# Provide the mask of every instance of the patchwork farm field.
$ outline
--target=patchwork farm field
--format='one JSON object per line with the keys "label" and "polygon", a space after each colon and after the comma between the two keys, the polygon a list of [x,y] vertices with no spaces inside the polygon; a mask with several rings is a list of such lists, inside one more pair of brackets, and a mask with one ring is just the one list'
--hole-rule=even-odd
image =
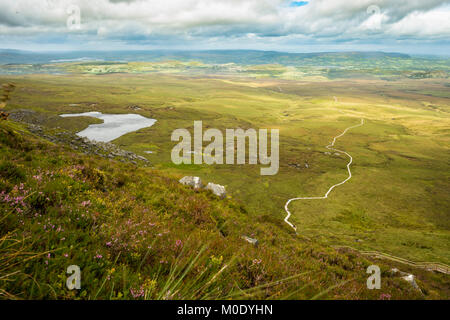
{"label": "patchwork farm field", "polygon": [[[205,182],[213,182],[226,186],[228,196],[246,206],[249,218],[244,232],[252,234],[252,221],[270,222],[272,242],[276,243],[280,230],[292,233],[296,239],[328,246],[349,246],[359,250],[378,251],[413,261],[450,263],[450,203],[448,193],[450,188],[450,103],[448,79],[401,79],[390,81],[379,79],[317,79],[297,80],[205,75],[194,76],[153,73],[146,74],[0,75],[0,83],[11,82],[17,85],[6,110],[31,109],[50,116],[45,126],[79,132],[99,120],[88,118],[66,118],[50,117],[58,114],[97,111],[105,113],[135,113],[158,120],[154,126],[124,135],[113,142],[120,147],[147,158],[155,168],[180,177],[187,175],[199,176]],[[260,165],[173,165],[170,155],[175,143],[170,140],[172,130],[186,128],[192,132],[194,120],[203,120],[203,128],[217,128],[224,132],[226,128],[280,129],[280,170],[276,176],[260,176]],[[330,153],[325,147],[346,128],[360,123],[363,118],[365,125],[349,130],[334,146],[353,156],[352,179],[332,191],[327,200],[305,200],[292,202],[289,208],[292,213],[290,221],[297,226],[297,234],[284,222],[286,201],[291,198],[323,196],[331,186],[344,180],[348,175],[346,167],[349,159],[342,153]]]}

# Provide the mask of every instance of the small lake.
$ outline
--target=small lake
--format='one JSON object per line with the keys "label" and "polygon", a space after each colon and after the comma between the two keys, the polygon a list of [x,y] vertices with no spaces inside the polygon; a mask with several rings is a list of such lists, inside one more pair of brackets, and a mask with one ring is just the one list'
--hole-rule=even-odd
{"label": "small lake", "polygon": [[103,114],[100,112],[85,112],[87,113],[69,114],[62,114],[61,117],[77,117],[84,116],[97,118],[103,120],[103,124],[94,124],[90,125],[84,130],[76,134],[79,136],[100,142],[109,142],[116,139],[125,134],[136,131],[140,129],[153,126],[157,120],[144,117],[137,114]]}

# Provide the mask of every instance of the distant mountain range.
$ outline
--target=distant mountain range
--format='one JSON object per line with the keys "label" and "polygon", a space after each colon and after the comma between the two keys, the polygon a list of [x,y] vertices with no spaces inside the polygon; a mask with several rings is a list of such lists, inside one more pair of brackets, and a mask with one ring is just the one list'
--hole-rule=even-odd
{"label": "distant mountain range", "polygon": [[271,51],[241,50],[197,51],[172,51],[166,50],[144,51],[85,51],[63,52],[36,52],[4,49],[0,49],[0,64],[26,64],[63,62],[74,61],[93,60],[116,61],[150,61],[173,60],[187,61],[192,60],[199,60],[205,63],[212,63],[223,64],[227,63],[250,64],[254,64],[277,63],[282,64],[297,63],[305,60],[316,59],[354,59],[359,60],[364,59],[397,58],[409,59],[409,55],[397,53],[371,52],[335,52],[313,53],[290,53]]}
{"label": "distant mountain range", "polygon": [[4,49],[0,49],[0,65],[15,64],[53,64],[58,63],[95,61],[116,62],[154,62],[170,60],[185,61],[197,61],[207,64],[225,64],[232,63],[244,65],[279,64],[285,66],[339,68],[382,68],[395,69],[401,66],[413,66],[420,69],[430,69],[441,68],[447,69],[450,65],[450,58],[410,56],[406,54],[378,52],[333,52],[311,53],[291,53],[271,51],[241,50],[179,51],[164,50],[146,51],[84,51],[62,52],[35,52]]}

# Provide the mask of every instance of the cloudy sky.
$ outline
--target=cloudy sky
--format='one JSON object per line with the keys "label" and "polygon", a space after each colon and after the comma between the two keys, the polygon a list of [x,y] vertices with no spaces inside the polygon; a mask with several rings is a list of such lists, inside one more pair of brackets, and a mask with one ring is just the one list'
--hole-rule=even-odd
{"label": "cloudy sky", "polygon": [[0,0],[0,48],[9,48],[33,50],[100,50],[137,49],[251,49],[299,52],[324,51],[377,50],[424,54],[450,54],[450,0],[315,0],[303,1],[279,0]]}

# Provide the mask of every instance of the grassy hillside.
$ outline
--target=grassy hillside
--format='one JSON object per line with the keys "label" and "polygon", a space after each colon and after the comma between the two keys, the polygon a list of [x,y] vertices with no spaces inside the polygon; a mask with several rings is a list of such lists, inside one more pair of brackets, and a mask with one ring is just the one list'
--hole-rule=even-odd
{"label": "grassy hillside", "polygon": [[[347,158],[342,155],[327,155],[325,146],[345,128],[358,123],[362,117],[367,121],[364,126],[351,131],[337,143],[337,147],[350,153],[354,157],[352,181],[334,191],[328,200],[320,203],[303,201],[292,203],[293,221],[299,228],[300,234],[320,243],[330,245],[349,245],[362,250],[377,250],[415,261],[426,261],[450,263],[448,199],[449,179],[449,98],[445,97],[446,80],[408,80],[391,82],[358,80],[346,81],[308,82],[227,78],[204,78],[172,76],[156,74],[151,76],[137,75],[22,76],[7,78],[18,85],[8,108],[13,109],[28,108],[50,115],[45,125],[76,131],[84,129],[90,122],[85,118],[64,119],[54,116],[60,113],[99,111],[106,113],[137,113],[159,120],[154,126],[121,137],[114,142],[121,147],[146,157],[160,170],[176,175],[199,175],[202,179],[227,186],[230,196],[244,203],[254,219],[269,219],[288,231],[288,226],[283,223],[285,202],[292,197],[323,195],[330,186],[346,177]],[[228,128],[280,128],[280,171],[276,176],[260,177],[259,166],[210,166],[204,165],[174,166],[170,159],[170,152],[175,143],[170,141],[171,132],[178,128],[192,129],[194,120],[203,120],[204,126],[224,130]],[[140,110],[129,109],[133,106],[139,106]]]}
{"label": "grassy hillside", "polygon": [[[266,219],[254,219],[241,203],[230,200],[221,200],[207,191],[197,191],[181,185],[172,177],[155,170],[140,168],[133,165],[75,153],[63,145],[54,145],[31,135],[22,125],[2,120],[0,126],[0,271],[0,294],[1,298],[58,299],[132,299],[291,298],[325,298],[376,299],[388,295],[393,298],[448,298],[448,277],[414,269],[425,296],[421,295],[404,281],[388,272],[391,267],[378,260],[383,272],[383,288],[379,292],[366,289],[366,267],[373,263],[350,252],[340,252],[303,240],[297,239],[278,224]],[[82,290],[70,291],[65,288],[66,268],[71,264],[79,265],[82,271]],[[255,247],[241,239],[242,234],[258,238],[260,245]]]}
{"label": "grassy hillside", "polygon": [[[3,258],[0,279],[4,296],[24,298],[139,298],[141,286],[147,298],[315,298],[379,298],[383,292],[394,298],[448,298],[449,278],[445,276],[400,265],[395,266],[418,276],[424,296],[411,289],[406,282],[386,272],[395,265],[387,261],[368,261],[354,252],[335,250],[333,246],[350,246],[360,250],[376,250],[411,260],[450,263],[448,199],[449,179],[449,113],[448,83],[447,79],[298,81],[216,76],[171,75],[156,73],[144,74],[3,76],[0,81],[17,85],[6,110],[31,109],[38,112],[37,121],[54,132],[65,130],[77,132],[97,121],[89,118],[59,118],[60,113],[99,111],[106,113],[136,113],[159,120],[154,126],[125,135],[113,142],[121,148],[148,158],[155,168],[151,169],[79,154],[63,145],[54,145],[31,135],[23,124],[2,121],[0,191],[4,191],[0,203]],[[275,176],[259,176],[259,166],[239,166],[173,165],[169,155],[174,143],[170,141],[171,132],[178,128],[192,129],[194,120],[202,120],[206,128],[280,128],[280,172]],[[292,220],[298,227],[297,235],[283,222],[285,201],[294,196],[322,196],[329,187],[345,178],[347,159],[342,155],[327,155],[325,146],[345,128],[358,123],[363,117],[366,125],[350,132],[335,145],[353,155],[352,180],[334,191],[326,202],[299,201],[291,204]],[[206,181],[226,185],[229,197],[221,201],[205,191],[196,192],[176,183],[184,175],[197,175]],[[65,287],[65,268],[71,264],[80,264],[85,282],[81,292],[69,292]],[[366,290],[367,266],[374,263],[382,266],[384,283],[381,291]],[[257,238],[261,244],[257,249],[244,241],[242,235]],[[272,283],[285,279],[280,285]]]}

